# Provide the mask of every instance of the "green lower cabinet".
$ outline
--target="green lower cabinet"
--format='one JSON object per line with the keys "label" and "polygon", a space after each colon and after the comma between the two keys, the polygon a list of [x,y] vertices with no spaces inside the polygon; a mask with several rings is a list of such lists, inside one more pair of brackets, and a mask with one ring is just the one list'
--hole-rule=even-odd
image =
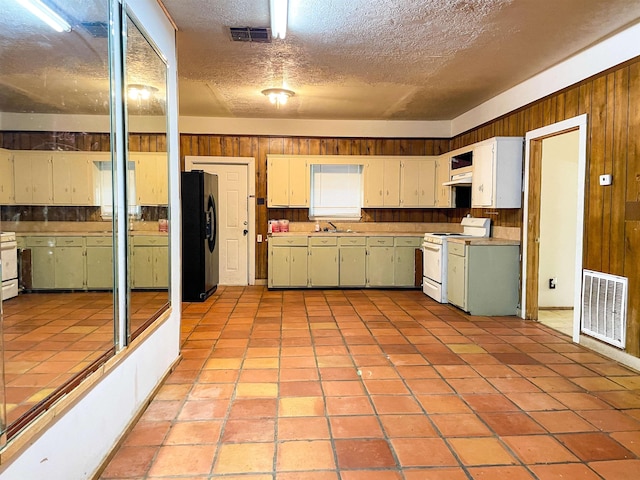
{"label": "green lower cabinet", "polygon": [[341,237],[338,239],[339,251],[339,285],[346,287],[362,287],[366,286],[366,237],[348,236],[350,237]]}
{"label": "green lower cabinet", "polygon": [[55,250],[54,246],[48,247],[50,246],[31,246],[27,246],[31,251],[32,287],[34,289],[51,289],[55,288],[55,258],[54,254]]}
{"label": "green lower cabinet", "polygon": [[388,287],[394,285],[394,254],[393,237],[369,237],[367,240],[367,286],[374,287]]}
{"label": "green lower cabinet", "polygon": [[306,237],[272,237],[269,239],[268,252],[268,288],[275,288],[300,287],[307,287],[308,281],[308,265],[307,260],[308,254]]}
{"label": "green lower cabinet", "polygon": [[306,287],[308,283],[308,269],[307,256],[308,258],[307,248],[295,247],[291,247],[290,256],[290,278],[289,282],[291,286],[298,287]]}
{"label": "green lower cabinet", "polygon": [[114,288],[113,281],[113,262],[112,237],[86,237],[86,256],[87,272],[86,285],[88,289],[104,289],[111,290]]}
{"label": "green lower cabinet", "polygon": [[168,262],[168,237],[164,236],[145,236],[133,236],[132,259],[132,288],[168,288],[169,265]]}
{"label": "green lower cabinet", "polygon": [[309,253],[309,282],[311,287],[335,287],[339,285],[339,277],[338,248],[336,244],[332,246],[310,246]]}
{"label": "green lower cabinet", "polygon": [[[55,262],[54,287],[58,289],[84,289],[84,248],[81,246],[65,246],[63,247],[57,247],[55,251]],[[82,242],[82,237],[77,239]]]}
{"label": "green lower cabinet", "polygon": [[394,263],[394,286],[399,287],[411,287],[415,285],[415,252],[416,248],[420,248],[422,241],[422,237],[396,237],[394,241],[395,258]]}

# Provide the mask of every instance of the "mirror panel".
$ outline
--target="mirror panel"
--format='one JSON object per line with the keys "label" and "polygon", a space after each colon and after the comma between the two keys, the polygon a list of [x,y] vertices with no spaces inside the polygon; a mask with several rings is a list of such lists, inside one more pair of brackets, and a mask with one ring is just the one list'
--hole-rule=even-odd
{"label": "mirror panel", "polygon": [[166,98],[167,65],[130,15],[126,15],[126,85],[127,89],[126,108],[128,135],[128,156],[134,175],[128,176],[127,195],[130,207],[129,238],[129,308],[130,316],[129,333],[130,339],[135,338],[162,312],[169,307],[169,288],[168,181],[168,157],[166,141],[167,125]]}

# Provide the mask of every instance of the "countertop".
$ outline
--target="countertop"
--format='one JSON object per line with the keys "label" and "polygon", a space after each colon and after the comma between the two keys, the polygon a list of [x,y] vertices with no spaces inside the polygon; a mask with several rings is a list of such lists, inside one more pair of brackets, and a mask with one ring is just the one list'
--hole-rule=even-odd
{"label": "countertop", "polygon": [[515,245],[520,245],[520,240],[514,240],[491,237],[450,237],[446,239],[449,242],[458,243],[468,245],[481,246],[488,245],[492,246]]}
{"label": "countertop", "polygon": [[[112,231],[50,231],[26,232],[16,232],[16,236],[23,237],[97,237],[112,236]],[[167,236],[169,232],[149,231],[134,231],[129,233],[134,236]]]}
{"label": "countertop", "polygon": [[383,237],[418,237],[422,238],[424,234],[417,232],[379,232],[369,231],[365,232],[361,231],[342,231],[334,232],[326,231],[314,232],[316,231],[308,232],[295,231],[297,232],[277,232],[270,234],[270,236],[277,237],[285,237],[289,236],[300,237],[335,236],[341,236],[345,237],[354,236],[361,236],[372,237],[376,236]]}

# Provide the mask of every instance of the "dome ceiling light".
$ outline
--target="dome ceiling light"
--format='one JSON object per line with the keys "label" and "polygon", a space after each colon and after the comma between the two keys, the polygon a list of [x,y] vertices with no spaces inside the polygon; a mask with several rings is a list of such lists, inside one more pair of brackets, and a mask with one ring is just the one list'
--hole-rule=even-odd
{"label": "dome ceiling light", "polygon": [[283,88],[270,88],[262,91],[261,93],[269,98],[270,102],[276,106],[276,108],[280,108],[281,105],[285,105],[290,97],[294,96],[296,94],[291,90]]}

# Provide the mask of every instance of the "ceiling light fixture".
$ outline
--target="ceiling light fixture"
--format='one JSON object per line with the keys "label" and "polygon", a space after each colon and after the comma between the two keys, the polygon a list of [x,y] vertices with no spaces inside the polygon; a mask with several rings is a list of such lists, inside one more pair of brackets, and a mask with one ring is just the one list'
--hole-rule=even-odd
{"label": "ceiling light fixture", "polygon": [[129,84],[128,87],[128,95],[130,99],[134,101],[147,100],[151,98],[158,89],[154,87],[140,84]]}
{"label": "ceiling light fixture", "polygon": [[262,91],[261,93],[269,98],[270,102],[276,105],[276,108],[286,104],[289,98],[295,95],[294,91],[283,88],[270,88]]}
{"label": "ceiling light fixture", "polygon": [[288,0],[270,0],[270,8],[271,28],[272,38],[277,38],[284,39],[286,35],[288,11]]}
{"label": "ceiling light fixture", "polygon": [[41,0],[17,0],[19,4],[46,23],[57,32],[71,32],[71,25],[63,18]]}

